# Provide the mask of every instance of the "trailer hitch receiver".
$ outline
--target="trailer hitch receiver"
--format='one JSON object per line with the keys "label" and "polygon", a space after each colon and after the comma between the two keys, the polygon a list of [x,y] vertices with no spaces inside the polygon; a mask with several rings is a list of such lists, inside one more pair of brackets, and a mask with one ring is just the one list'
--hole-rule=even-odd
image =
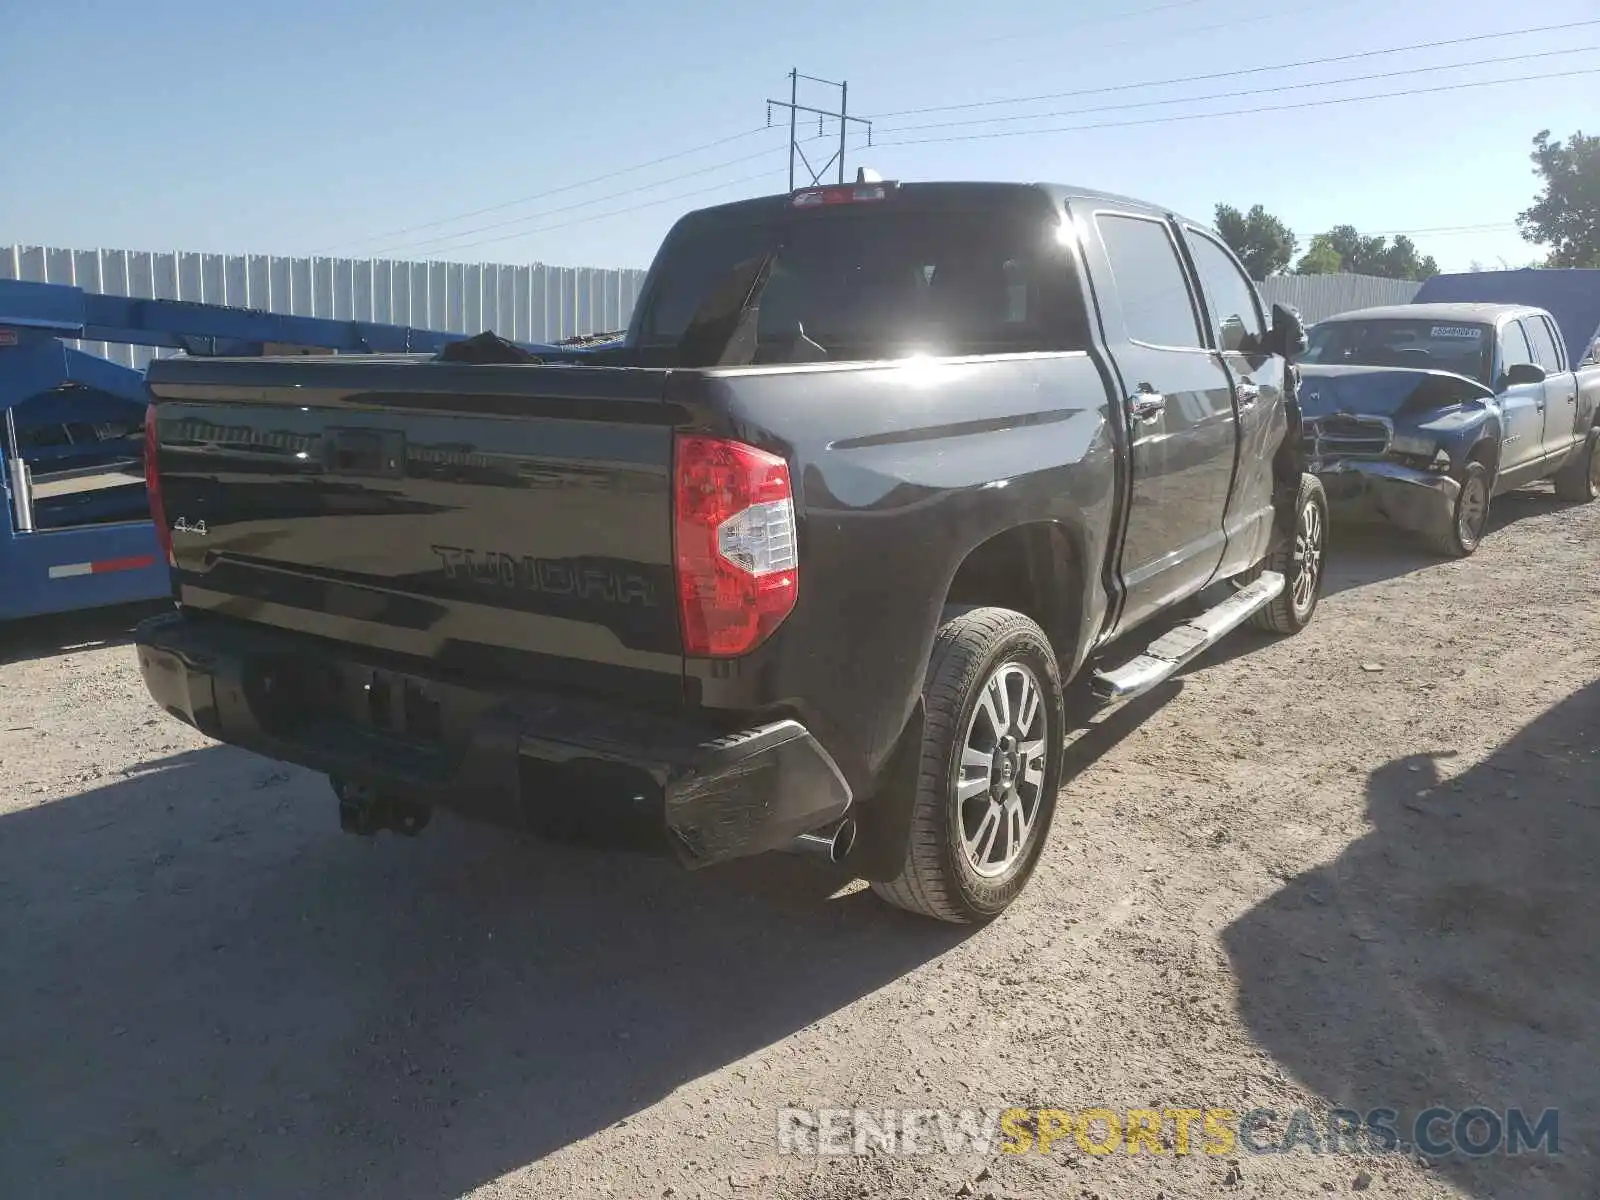
{"label": "trailer hitch receiver", "polygon": [[370,837],[387,830],[406,836],[416,836],[427,826],[433,812],[430,806],[386,795],[366,785],[329,777],[337,799],[341,831],[355,835]]}

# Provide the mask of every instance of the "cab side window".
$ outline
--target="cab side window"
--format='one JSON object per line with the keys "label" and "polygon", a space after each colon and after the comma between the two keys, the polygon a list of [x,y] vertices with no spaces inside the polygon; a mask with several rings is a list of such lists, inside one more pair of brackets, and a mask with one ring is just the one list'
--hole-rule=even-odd
{"label": "cab side window", "polygon": [[1525,335],[1519,322],[1511,321],[1503,328],[1500,339],[1501,351],[1500,373],[1502,378],[1511,367],[1520,364],[1532,364],[1534,360]]}
{"label": "cab side window", "polygon": [[1542,317],[1526,318],[1521,322],[1527,335],[1535,362],[1549,373],[1559,372],[1562,368],[1559,354],[1547,322]]}
{"label": "cab side window", "polygon": [[1223,351],[1235,352],[1259,345],[1265,334],[1265,325],[1252,284],[1225,250],[1205,233],[1187,226],[1187,237],[1201,285],[1216,344]]}

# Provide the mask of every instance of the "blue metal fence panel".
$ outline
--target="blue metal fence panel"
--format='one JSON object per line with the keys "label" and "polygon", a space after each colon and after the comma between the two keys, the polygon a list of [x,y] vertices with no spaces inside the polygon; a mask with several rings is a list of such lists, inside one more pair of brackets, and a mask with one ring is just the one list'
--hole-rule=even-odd
{"label": "blue metal fence panel", "polygon": [[1600,269],[1527,268],[1519,270],[1463,273],[1436,276],[1424,284],[1417,297],[1418,302],[1479,302],[1523,304],[1546,309],[1556,320],[1567,346],[1569,360],[1580,363],[1600,342]]}

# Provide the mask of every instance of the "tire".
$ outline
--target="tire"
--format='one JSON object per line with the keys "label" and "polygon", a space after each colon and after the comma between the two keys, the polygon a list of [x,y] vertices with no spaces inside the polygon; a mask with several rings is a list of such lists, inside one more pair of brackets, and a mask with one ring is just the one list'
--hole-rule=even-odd
{"label": "tire", "polygon": [[[896,907],[951,923],[970,924],[991,920],[1012,903],[1032,874],[1052,823],[1064,754],[1065,711],[1058,665],[1047,637],[1032,619],[1007,609],[984,606],[946,620],[936,637],[923,692],[926,718],[906,853],[899,875],[889,883],[872,883],[873,890]],[[1031,690],[1038,698],[1030,714],[1025,702]],[[996,687],[1005,691],[1003,712]]]}
{"label": "tire", "polygon": [[1293,534],[1248,577],[1257,577],[1263,569],[1284,575],[1285,588],[1271,603],[1251,616],[1251,623],[1257,628],[1281,635],[1293,635],[1309,624],[1317,608],[1324,583],[1329,521],[1329,508],[1324,488],[1317,476],[1307,473],[1302,475],[1295,503],[1295,522]]}
{"label": "tire", "polygon": [[1460,489],[1451,517],[1450,528],[1432,540],[1435,549],[1447,557],[1462,558],[1469,556],[1477,550],[1487,529],[1492,491],[1492,481],[1488,468],[1481,462],[1469,461],[1457,475]]}
{"label": "tire", "polygon": [[1583,452],[1554,475],[1555,494],[1560,501],[1575,503],[1586,503],[1595,500],[1600,494],[1600,430],[1591,430]]}

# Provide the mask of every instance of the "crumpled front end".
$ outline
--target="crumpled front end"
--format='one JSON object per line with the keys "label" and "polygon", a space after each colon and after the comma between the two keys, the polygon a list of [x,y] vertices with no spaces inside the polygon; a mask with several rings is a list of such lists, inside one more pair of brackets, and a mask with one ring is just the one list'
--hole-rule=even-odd
{"label": "crumpled front end", "polygon": [[1324,367],[1306,366],[1300,394],[1305,466],[1322,480],[1330,502],[1346,520],[1383,521],[1424,536],[1447,534],[1453,526],[1460,487],[1456,474],[1494,415],[1492,392],[1463,377],[1426,370]]}
{"label": "crumpled front end", "polygon": [[1398,462],[1384,460],[1368,461],[1336,460],[1314,470],[1322,481],[1330,503],[1349,519],[1362,519],[1386,522],[1425,536],[1446,535],[1451,529],[1461,485],[1446,471],[1421,469]]}

